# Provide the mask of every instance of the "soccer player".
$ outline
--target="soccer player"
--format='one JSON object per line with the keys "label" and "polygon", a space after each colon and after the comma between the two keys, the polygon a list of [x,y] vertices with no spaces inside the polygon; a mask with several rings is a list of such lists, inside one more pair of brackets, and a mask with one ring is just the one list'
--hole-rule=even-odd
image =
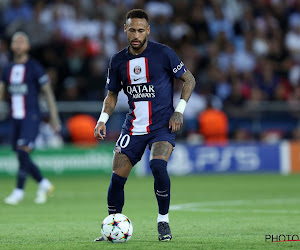
{"label": "soccer player", "polygon": [[39,169],[30,157],[30,152],[33,151],[35,139],[37,135],[41,116],[38,103],[39,92],[42,91],[46,99],[50,114],[51,123],[55,131],[59,131],[61,127],[55,104],[55,99],[50,84],[49,79],[41,65],[29,56],[30,45],[28,36],[22,32],[16,32],[12,38],[11,49],[13,53],[13,62],[3,69],[2,75],[0,81],[0,102],[4,97],[4,91],[6,86],[10,96],[11,106],[11,111],[13,123],[13,148],[17,155],[19,166],[16,187],[11,194],[3,201],[8,204],[15,205],[22,201],[24,194],[24,188],[27,177],[27,175],[31,175],[38,184],[38,190],[35,202],[39,204],[47,202],[47,195],[54,189],[49,180],[43,177]]}
{"label": "soccer player", "polygon": [[[123,31],[127,34],[129,46],[112,56],[108,70],[107,85],[108,93],[104,101],[102,111],[94,131],[94,136],[102,141],[106,135],[106,123],[113,112],[116,105],[119,91],[123,89],[128,98],[129,112],[122,127],[122,131],[114,149],[113,170],[107,196],[108,214],[121,213],[124,203],[124,185],[133,167],[141,158],[147,145],[151,151],[150,158],[150,166],[154,179],[154,188],[159,210],[158,219],[158,240],[163,241],[168,241],[172,239],[171,231],[169,226],[170,182],[167,170],[167,163],[175,145],[175,133],[183,126],[183,112],[195,86],[195,79],[191,73],[180,60],[172,49],[165,45],[150,41],[147,38],[150,32],[147,13],[140,9],[133,9],[127,13]],[[183,86],[180,101],[174,112],[173,103],[173,78],[180,78],[183,82]],[[94,241],[104,241],[103,236]]]}

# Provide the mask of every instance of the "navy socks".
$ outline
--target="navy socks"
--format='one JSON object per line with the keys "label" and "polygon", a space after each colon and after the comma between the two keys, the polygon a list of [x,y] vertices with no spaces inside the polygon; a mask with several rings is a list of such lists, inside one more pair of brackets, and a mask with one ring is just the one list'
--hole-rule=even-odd
{"label": "navy socks", "polygon": [[17,180],[17,188],[22,189],[23,189],[26,181],[27,175],[29,174],[38,182],[40,182],[43,178],[38,168],[32,161],[30,158],[29,153],[23,150],[19,149],[18,148],[17,153],[19,164],[19,168]]}
{"label": "navy socks", "polygon": [[108,209],[108,213],[111,214],[117,213],[121,213],[124,205],[124,186],[128,178],[122,177],[114,173],[112,173],[111,178],[110,184],[109,186],[107,199]]}
{"label": "navy socks", "polygon": [[150,162],[150,167],[152,171],[152,173],[154,177],[154,191],[157,199],[159,210],[159,214],[163,215],[167,214],[169,210],[170,200],[170,179],[167,170],[167,162],[163,160],[159,159],[152,159]]}
{"label": "navy socks", "polygon": [[[170,179],[167,170],[167,162],[163,160],[158,159],[154,159],[150,161],[150,167],[152,171],[154,178],[154,189],[158,204],[159,210],[159,214],[164,215],[168,214],[170,202]],[[127,178],[118,175],[112,172],[110,184],[108,190],[107,200],[108,208],[108,213],[111,214],[117,213],[121,213],[124,205],[124,188]]]}

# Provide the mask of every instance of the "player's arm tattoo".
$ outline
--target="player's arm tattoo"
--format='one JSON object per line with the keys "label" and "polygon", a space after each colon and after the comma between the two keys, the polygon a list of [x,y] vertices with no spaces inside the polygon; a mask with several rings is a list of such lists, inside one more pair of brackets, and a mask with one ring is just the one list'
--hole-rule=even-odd
{"label": "player's arm tattoo", "polygon": [[172,152],[173,148],[173,147],[169,142],[165,141],[154,142],[151,149],[150,160],[155,159],[162,159],[166,161],[168,161],[169,158]]}
{"label": "player's arm tattoo", "polygon": [[104,98],[103,109],[102,111],[106,113],[110,116],[111,116],[115,108],[117,101],[118,95],[119,94],[111,91],[109,91],[105,99]]}
{"label": "player's arm tattoo", "polygon": [[[194,89],[195,85],[195,79],[194,77],[188,69],[180,78],[184,83],[183,86],[181,94],[181,99],[184,99],[187,103]],[[171,130],[172,133],[177,131],[182,127],[183,123],[183,113],[175,111],[171,117],[169,123],[169,128],[173,130]]]}
{"label": "player's arm tattoo", "polygon": [[191,72],[188,69],[180,78],[184,83],[183,88],[181,94],[181,99],[183,99],[187,102],[189,99],[194,89],[195,85],[196,84],[195,79]]}

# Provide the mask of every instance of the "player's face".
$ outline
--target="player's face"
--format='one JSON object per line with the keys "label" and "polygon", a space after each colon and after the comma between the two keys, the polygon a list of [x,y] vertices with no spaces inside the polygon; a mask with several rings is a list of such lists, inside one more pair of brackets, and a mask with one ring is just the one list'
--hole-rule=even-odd
{"label": "player's face", "polygon": [[147,40],[147,36],[149,35],[150,31],[150,27],[147,22],[146,19],[136,18],[128,19],[125,25],[124,26],[124,30],[127,34],[127,38],[130,45],[133,50],[138,51],[144,47]]}
{"label": "player's face", "polygon": [[25,36],[21,35],[18,35],[14,36],[11,44],[11,48],[14,54],[19,55],[26,54],[29,50],[30,46],[28,40]]}

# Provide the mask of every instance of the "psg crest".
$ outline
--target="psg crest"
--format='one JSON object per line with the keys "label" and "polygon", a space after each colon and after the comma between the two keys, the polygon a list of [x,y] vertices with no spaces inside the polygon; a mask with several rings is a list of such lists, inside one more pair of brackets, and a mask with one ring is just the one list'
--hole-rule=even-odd
{"label": "psg crest", "polygon": [[136,74],[140,74],[141,72],[141,67],[139,66],[135,66],[134,69],[134,73]]}

